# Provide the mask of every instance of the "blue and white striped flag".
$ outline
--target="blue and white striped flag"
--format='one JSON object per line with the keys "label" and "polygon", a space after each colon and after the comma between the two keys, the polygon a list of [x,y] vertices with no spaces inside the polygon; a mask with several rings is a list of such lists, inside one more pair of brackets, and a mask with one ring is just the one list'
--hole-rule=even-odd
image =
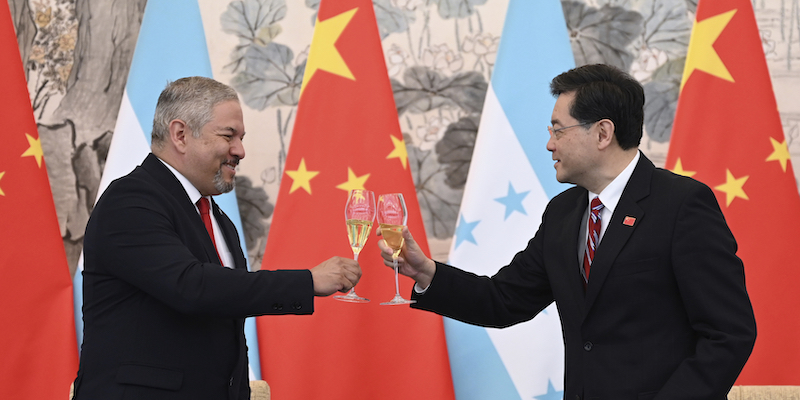
{"label": "blue and white striped flag", "polygon": [[[149,0],[146,6],[127,82],[98,192],[98,198],[112,181],[127,174],[143,161],[150,150],[152,123],[158,97],[168,82],[189,76],[213,77],[203,24],[197,0]],[[248,317],[245,325],[251,374],[251,379],[260,379],[260,368],[255,321]],[[214,197],[217,203],[232,220],[239,232],[241,248],[246,249],[236,197],[234,191]],[[83,326],[82,321],[82,274],[77,272],[74,279],[76,316],[79,346],[82,341]],[[78,267],[83,270],[82,256]]]}
{"label": "blue and white striped flag", "polygon": [[[560,1],[510,0],[499,47],[497,60],[486,98],[449,260],[455,266],[482,275],[492,275],[511,260],[514,254],[524,248],[535,233],[548,200],[568,187],[557,182],[550,153],[545,149],[549,135],[547,129],[555,100],[549,93],[549,82],[555,76],[575,66]],[[445,318],[445,328],[457,400],[500,399],[548,400],[563,398],[563,342],[559,318],[554,304],[531,321],[503,329],[481,328]]]}

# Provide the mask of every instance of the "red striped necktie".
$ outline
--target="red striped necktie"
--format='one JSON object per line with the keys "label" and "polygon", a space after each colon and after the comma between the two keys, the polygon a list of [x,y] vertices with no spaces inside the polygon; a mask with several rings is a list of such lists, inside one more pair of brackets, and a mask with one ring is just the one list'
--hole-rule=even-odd
{"label": "red striped necktie", "polygon": [[210,203],[208,199],[204,197],[201,197],[196,204],[207,231],[213,243],[218,256],[218,260],[222,260],[218,252],[210,214]]}
{"label": "red striped necktie", "polygon": [[587,244],[584,256],[584,263],[583,261],[585,283],[588,283],[589,274],[596,248],[600,238],[601,222],[601,218],[600,213],[604,206],[600,201],[599,197],[595,197],[591,202],[591,213],[588,220],[588,233]]}

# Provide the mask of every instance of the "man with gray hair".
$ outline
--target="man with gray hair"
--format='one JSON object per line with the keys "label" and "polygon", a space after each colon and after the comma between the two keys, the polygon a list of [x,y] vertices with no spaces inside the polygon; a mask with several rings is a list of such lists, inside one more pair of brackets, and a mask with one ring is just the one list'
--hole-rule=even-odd
{"label": "man with gray hair", "polygon": [[203,77],[188,77],[169,83],[158,99],[153,125],[151,152],[133,172],[112,182],[98,201],[87,225],[84,246],[84,337],[79,370],[74,385],[76,399],[249,399],[249,385],[247,351],[243,329],[245,317],[272,314],[311,314],[314,310],[314,296],[325,296],[354,287],[362,273],[356,261],[335,256],[308,270],[247,271],[245,259],[234,224],[214,203],[213,196],[233,190],[237,164],[246,156],[242,142],[245,135],[242,110],[236,92],[222,83]]}

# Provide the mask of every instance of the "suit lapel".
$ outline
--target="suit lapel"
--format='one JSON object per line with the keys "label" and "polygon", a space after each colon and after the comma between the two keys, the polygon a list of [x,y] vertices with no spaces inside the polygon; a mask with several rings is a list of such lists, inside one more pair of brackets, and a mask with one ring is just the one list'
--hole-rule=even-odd
{"label": "suit lapel", "polygon": [[650,183],[654,166],[644,155],[640,153],[640,159],[625,188],[598,247],[592,265],[589,282],[586,292],[586,311],[590,310],[618,256],[638,225],[636,221],[641,221],[646,214],[637,203],[649,194]]}
{"label": "suit lapel", "polygon": [[239,242],[239,238],[234,225],[230,219],[218,206],[212,196],[213,212],[220,228],[227,245],[234,259],[234,267],[238,269],[239,268],[247,269],[246,260],[244,256]]}
{"label": "suit lapel", "polygon": [[568,286],[573,296],[574,304],[579,304],[583,315],[584,307],[585,292],[583,285],[583,279],[580,273],[580,263],[578,257],[578,243],[583,215],[588,206],[588,201],[587,190],[580,188],[579,193],[576,198],[570,209],[564,216],[563,223],[564,229],[563,234],[559,241],[564,244],[565,251],[562,254],[562,259],[560,265],[565,266],[566,270]]}

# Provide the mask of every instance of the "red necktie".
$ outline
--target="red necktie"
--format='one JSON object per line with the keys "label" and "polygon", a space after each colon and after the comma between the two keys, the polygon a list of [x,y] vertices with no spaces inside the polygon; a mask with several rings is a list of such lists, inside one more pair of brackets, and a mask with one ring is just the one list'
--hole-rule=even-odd
{"label": "red necktie", "polygon": [[213,243],[218,256],[218,259],[221,260],[219,256],[216,244],[214,232],[210,214],[210,203],[208,199],[204,197],[201,197],[196,204],[207,231]]}
{"label": "red necktie", "polygon": [[585,274],[585,283],[588,282],[588,279],[592,262],[599,239],[601,227],[601,220],[600,213],[604,206],[599,199],[599,197],[595,197],[591,202],[591,213],[588,220],[588,233],[587,244],[585,252],[583,265]]}

